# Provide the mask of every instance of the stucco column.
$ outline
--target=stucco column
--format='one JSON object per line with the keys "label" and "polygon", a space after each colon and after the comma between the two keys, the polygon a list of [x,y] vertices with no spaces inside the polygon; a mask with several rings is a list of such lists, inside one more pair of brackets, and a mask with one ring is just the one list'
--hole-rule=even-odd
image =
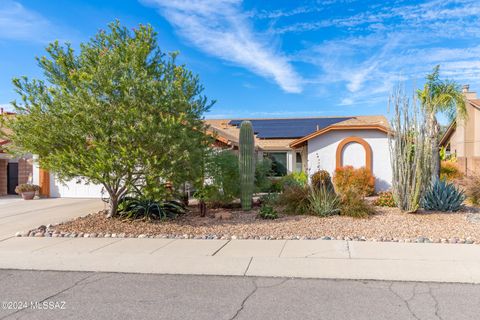
{"label": "stucco column", "polygon": [[0,159],[0,196],[8,195],[6,194],[8,193],[7,186],[7,170],[8,160],[4,159]]}

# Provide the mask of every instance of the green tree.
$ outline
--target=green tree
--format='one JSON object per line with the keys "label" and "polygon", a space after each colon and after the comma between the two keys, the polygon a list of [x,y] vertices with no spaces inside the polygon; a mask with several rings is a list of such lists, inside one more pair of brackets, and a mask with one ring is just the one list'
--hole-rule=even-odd
{"label": "green tree", "polygon": [[142,25],[131,31],[116,22],[110,24],[108,31],[99,31],[89,42],[81,44],[78,56],[70,44],[60,45],[57,41],[46,47],[47,55],[36,59],[45,76],[45,80],[14,79],[13,83],[22,100],[14,104],[18,117],[3,120],[8,138],[12,143],[11,151],[38,154],[40,166],[53,172],[63,179],[79,177],[88,182],[103,185],[109,196],[109,217],[116,215],[119,200],[134,190],[138,190],[149,198],[167,197],[168,191],[165,186],[167,182],[176,188],[186,181],[198,180],[201,172],[202,158],[209,143],[202,115],[212,104],[202,93],[203,89],[197,76],[176,62],[176,53],[163,54],[159,48],[154,31],[151,26]]}
{"label": "green tree", "polygon": [[230,150],[211,150],[207,156],[205,167],[206,167],[206,178],[214,188],[214,189],[218,191],[216,197],[219,202],[228,203],[234,199],[239,197],[240,191],[240,180],[238,158],[234,152]]}
{"label": "green tree", "polygon": [[465,119],[467,115],[466,109],[465,98],[461,90],[460,85],[454,81],[448,80],[441,80],[439,76],[439,64],[433,70],[431,74],[427,75],[425,84],[423,90],[418,90],[417,94],[422,106],[423,110],[426,114],[426,118],[427,122],[425,127],[428,131],[428,138],[431,144],[432,152],[432,180],[438,179],[440,175],[440,157],[439,152],[440,126],[436,118],[437,114],[442,113],[452,120],[456,118],[461,119]]}

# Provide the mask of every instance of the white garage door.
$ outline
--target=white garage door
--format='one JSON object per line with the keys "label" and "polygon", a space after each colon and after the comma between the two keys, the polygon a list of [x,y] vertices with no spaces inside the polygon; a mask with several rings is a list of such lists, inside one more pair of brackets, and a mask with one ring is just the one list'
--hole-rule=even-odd
{"label": "white garage door", "polygon": [[77,179],[73,179],[69,181],[62,182],[57,178],[53,175],[50,176],[50,197],[62,197],[85,198],[101,198],[102,185],[87,184]]}

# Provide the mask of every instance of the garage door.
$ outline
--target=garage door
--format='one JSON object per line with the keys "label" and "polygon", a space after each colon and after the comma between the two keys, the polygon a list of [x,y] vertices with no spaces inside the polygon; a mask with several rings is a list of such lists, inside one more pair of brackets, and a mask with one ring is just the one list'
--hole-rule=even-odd
{"label": "garage door", "polygon": [[51,174],[50,181],[50,197],[61,197],[84,198],[100,198],[102,195],[102,186],[94,184],[87,184],[82,181],[78,179],[73,179],[69,181],[61,182],[58,178]]}

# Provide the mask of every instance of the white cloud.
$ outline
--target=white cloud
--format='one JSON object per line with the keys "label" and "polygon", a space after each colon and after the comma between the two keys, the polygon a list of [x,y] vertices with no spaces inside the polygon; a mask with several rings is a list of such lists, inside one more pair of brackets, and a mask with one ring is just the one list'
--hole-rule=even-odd
{"label": "white cloud", "polygon": [[472,89],[480,92],[480,2],[476,0],[430,0],[421,4],[405,6],[402,2],[395,2],[393,6],[386,4],[375,8],[371,7],[347,17],[343,16],[305,23],[285,24],[276,31],[280,33],[293,32],[301,33],[326,27],[335,28],[339,32],[330,32],[329,40],[322,40],[317,43],[310,43],[290,58],[296,61],[311,64],[318,68],[318,75],[313,79],[306,79],[305,83],[319,88],[328,87],[337,89],[330,92],[338,98],[338,104],[342,106],[375,103],[384,103],[393,87],[400,82],[406,81],[410,85],[421,85],[425,77],[435,65],[440,64],[441,77],[454,80],[461,84],[469,83]]}
{"label": "white cloud", "polygon": [[28,9],[18,2],[10,0],[2,0],[0,3],[0,39],[38,41],[43,42],[52,40],[48,38],[54,28],[48,20],[39,14]]}
{"label": "white cloud", "polygon": [[159,11],[176,29],[178,33],[201,50],[211,55],[247,69],[256,74],[274,81],[286,92],[297,93],[302,92],[302,79],[295,71],[288,59],[280,50],[273,48],[273,39],[266,34],[255,33],[247,15],[241,10],[241,0],[196,0],[192,1],[170,0],[141,0],[143,3],[157,7]]}

